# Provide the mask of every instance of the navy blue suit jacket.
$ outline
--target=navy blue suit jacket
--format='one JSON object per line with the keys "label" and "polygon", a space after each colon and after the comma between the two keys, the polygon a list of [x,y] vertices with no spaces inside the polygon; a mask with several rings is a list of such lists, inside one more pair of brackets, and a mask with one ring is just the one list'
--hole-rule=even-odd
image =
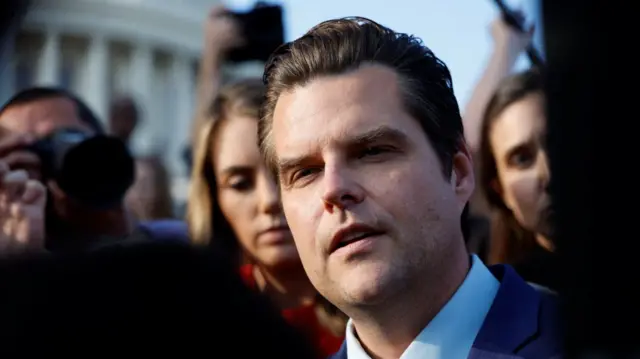
{"label": "navy blue suit jacket", "polygon": [[[494,276],[500,281],[500,286],[490,310],[475,340],[468,359],[539,359],[560,358],[562,353],[561,346],[562,337],[559,326],[558,305],[555,295],[536,290],[528,284],[516,273],[512,267],[505,265],[496,265],[489,268]],[[339,351],[329,359],[347,359],[346,343],[345,341]]]}

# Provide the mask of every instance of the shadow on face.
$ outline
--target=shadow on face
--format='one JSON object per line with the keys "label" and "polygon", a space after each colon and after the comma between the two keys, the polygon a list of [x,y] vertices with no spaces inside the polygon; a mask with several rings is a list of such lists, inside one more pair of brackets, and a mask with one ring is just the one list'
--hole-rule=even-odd
{"label": "shadow on face", "polygon": [[544,145],[546,129],[546,118],[544,112],[544,100],[542,94],[536,93],[527,96],[505,108],[499,116],[493,122],[490,133],[490,142],[497,169],[497,181],[494,185],[496,190],[501,196],[505,204],[511,211],[520,224],[526,229],[536,232],[541,225],[545,223],[544,218],[549,206],[550,199],[546,191],[550,177]]}

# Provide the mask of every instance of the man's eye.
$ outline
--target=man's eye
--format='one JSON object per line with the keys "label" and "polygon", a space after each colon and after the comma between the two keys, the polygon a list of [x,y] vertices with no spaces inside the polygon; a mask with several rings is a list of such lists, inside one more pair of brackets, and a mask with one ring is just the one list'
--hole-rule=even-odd
{"label": "man's eye", "polygon": [[306,168],[298,170],[292,175],[291,182],[294,183],[299,180],[303,179],[312,175],[318,172],[319,169],[315,168]]}
{"label": "man's eye", "polygon": [[390,149],[384,146],[372,146],[366,148],[361,152],[359,157],[361,158],[369,156],[376,156],[390,151]]}

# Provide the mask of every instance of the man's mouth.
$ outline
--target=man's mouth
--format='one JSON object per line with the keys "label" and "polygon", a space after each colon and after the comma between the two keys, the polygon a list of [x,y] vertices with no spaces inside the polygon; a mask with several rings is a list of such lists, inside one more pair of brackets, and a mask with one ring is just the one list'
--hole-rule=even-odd
{"label": "man's mouth", "polygon": [[342,229],[336,232],[332,239],[330,247],[330,252],[334,252],[339,249],[347,246],[351,244],[370,237],[379,235],[383,233],[383,232],[367,225],[361,224],[353,224]]}

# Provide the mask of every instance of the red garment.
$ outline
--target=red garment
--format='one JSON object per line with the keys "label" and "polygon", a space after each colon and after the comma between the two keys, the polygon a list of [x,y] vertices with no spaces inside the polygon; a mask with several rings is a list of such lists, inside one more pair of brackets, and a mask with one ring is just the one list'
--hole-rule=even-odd
{"label": "red garment", "polygon": [[[320,325],[313,305],[300,306],[301,307],[282,310],[281,314],[286,319],[288,323],[302,331],[317,349],[321,357],[324,358],[338,351],[344,339],[344,336],[337,337]],[[253,265],[243,265],[240,270],[242,278],[248,286],[254,289],[256,288],[256,282],[253,273]]]}

